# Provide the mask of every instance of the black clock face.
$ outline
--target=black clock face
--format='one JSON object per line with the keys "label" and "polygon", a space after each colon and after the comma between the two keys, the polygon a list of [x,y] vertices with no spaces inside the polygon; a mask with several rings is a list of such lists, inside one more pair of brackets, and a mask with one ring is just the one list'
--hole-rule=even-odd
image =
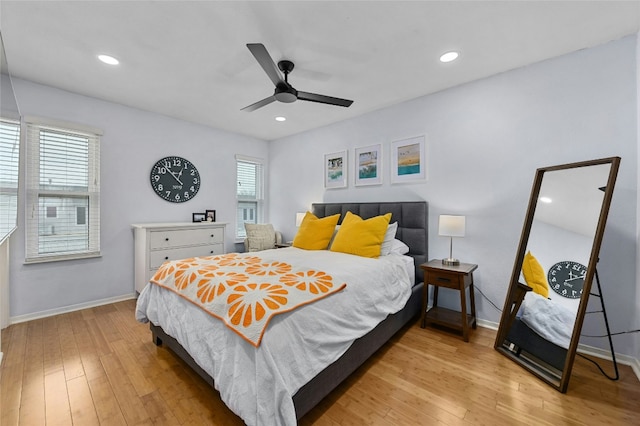
{"label": "black clock face", "polygon": [[151,184],[156,194],[165,200],[176,203],[180,203],[185,202],[193,198],[198,192],[200,185],[200,176],[195,166],[189,161],[177,156],[169,156],[157,161],[151,170],[150,177]]}
{"label": "black clock face", "polygon": [[562,296],[568,298],[576,299],[581,297],[587,268],[583,265],[579,263],[571,261],[563,261],[557,263],[550,268],[547,275],[549,285],[553,291]]}

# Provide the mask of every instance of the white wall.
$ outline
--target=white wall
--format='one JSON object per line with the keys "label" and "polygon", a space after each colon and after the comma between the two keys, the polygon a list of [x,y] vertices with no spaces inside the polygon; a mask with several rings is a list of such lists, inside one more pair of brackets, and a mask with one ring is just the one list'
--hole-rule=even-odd
{"label": "white wall", "polygon": [[[270,215],[275,225],[290,239],[295,232],[294,212],[307,210],[312,202],[428,200],[430,221],[429,254],[433,259],[448,255],[448,240],[437,236],[437,219],[440,214],[452,213],[467,215],[467,236],[454,242],[454,255],[464,261],[480,264],[475,276],[477,288],[502,310],[536,167],[553,165],[612,156],[622,156],[622,161],[600,258],[599,270],[613,331],[628,330],[635,314],[638,202],[638,155],[636,37],[632,36],[601,46],[584,50],[423,97],[336,124],[272,142],[270,147],[271,199]],[[417,184],[390,185],[389,180],[389,142],[422,134],[427,135],[428,181]],[[354,187],[354,148],[382,142],[384,148],[383,185],[375,187]],[[349,150],[349,188],[327,190],[323,189],[323,154],[343,150]],[[484,320],[499,322],[500,313],[482,297],[476,297],[478,316]],[[633,337],[625,335],[615,338],[616,351],[630,355],[634,354]],[[599,318],[585,320],[584,331],[599,334]],[[607,348],[607,339],[584,339],[582,343]],[[462,57],[459,66],[466,66]]]}
{"label": "white wall", "polygon": [[[11,288],[11,316],[14,321],[46,313],[54,313],[74,305],[82,305],[134,294],[133,247],[133,233],[130,227],[131,223],[150,222],[191,221],[191,212],[202,212],[206,209],[216,209],[218,222],[235,222],[235,153],[268,159],[268,142],[221,131],[32,83],[14,78],[15,92],[23,115],[32,115],[78,123],[104,130],[101,145],[101,258],[83,260],[24,265],[24,205],[19,206],[18,229],[12,237],[10,266]],[[153,192],[149,180],[150,167],[159,159],[168,155],[178,155],[192,161],[199,170],[202,180],[201,187],[196,197],[185,203],[177,204],[164,201]],[[227,250],[234,250],[232,225],[227,228]]]}

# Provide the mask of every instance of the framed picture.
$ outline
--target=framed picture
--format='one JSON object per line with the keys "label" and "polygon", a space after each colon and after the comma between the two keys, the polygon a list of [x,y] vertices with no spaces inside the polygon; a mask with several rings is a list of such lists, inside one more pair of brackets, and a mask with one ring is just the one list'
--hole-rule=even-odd
{"label": "framed picture", "polygon": [[355,149],[355,186],[375,185],[382,184],[382,145],[380,144],[369,146]]}
{"label": "framed picture", "polygon": [[192,213],[192,222],[199,222],[206,221],[206,217],[205,213]]}
{"label": "framed picture", "polygon": [[215,222],[216,220],[216,211],[214,210],[205,210],[205,220],[208,222]]}
{"label": "framed picture", "polygon": [[347,150],[329,154],[325,154],[324,159],[325,188],[343,188],[347,186]]}
{"label": "framed picture", "polygon": [[391,183],[403,183],[421,181],[426,180],[427,176],[426,164],[425,139],[424,135],[416,137],[397,141],[391,143]]}

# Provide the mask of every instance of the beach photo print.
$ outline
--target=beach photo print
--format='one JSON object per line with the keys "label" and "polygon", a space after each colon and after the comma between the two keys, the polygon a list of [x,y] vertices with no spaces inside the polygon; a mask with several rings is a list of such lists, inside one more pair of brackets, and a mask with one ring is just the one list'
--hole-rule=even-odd
{"label": "beach photo print", "polygon": [[425,140],[424,136],[411,138],[397,141],[391,143],[391,183],[402,183],[420,181],[426,180],[426,163]]}

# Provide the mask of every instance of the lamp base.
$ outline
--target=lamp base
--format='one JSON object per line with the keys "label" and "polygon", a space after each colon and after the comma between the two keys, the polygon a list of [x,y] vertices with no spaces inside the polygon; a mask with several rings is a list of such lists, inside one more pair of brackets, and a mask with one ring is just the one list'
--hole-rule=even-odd
{"label": "lamp base", "polygon": [[460,264],[460,261],[457,259],[452,258],[448,258],[446,259],[442,259],[442,264],[448,266],[456,266]]}

